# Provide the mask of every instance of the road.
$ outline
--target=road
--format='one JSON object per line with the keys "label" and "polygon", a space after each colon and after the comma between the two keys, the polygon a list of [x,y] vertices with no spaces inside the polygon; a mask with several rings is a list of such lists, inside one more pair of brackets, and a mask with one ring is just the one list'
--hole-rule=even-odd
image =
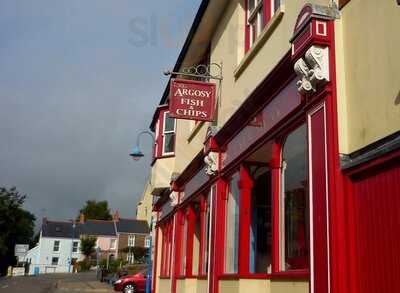
{"label": "road", "polygon": [[90,272],[91,273],[69,274],[52,274],[42,275],[35,277],[21,277],[5,278],[0,280],[0,293],[109,293],[113,292],[110,286],[97,281],[94,273]]}

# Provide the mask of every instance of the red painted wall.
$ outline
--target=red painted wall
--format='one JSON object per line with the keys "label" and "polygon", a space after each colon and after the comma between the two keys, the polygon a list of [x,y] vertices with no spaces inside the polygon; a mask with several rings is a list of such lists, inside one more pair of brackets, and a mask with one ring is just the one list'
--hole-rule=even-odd
{"label": "red painted wall", "polygon": [[400,292],[400,181],[400,163],[397,157],[397,163],[371,171],[359,177],[352,179],[353,187],[354,219],[355,259],[358,292],[368,293],[389,292]]}

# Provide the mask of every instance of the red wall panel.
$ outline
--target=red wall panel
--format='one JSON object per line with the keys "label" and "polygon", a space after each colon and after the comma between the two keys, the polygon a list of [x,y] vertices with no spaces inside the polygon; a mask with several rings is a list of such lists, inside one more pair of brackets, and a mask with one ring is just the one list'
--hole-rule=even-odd
{"label": "red wall panel", "polygon": [[398,161],[397,164],[375,170],[353,180],[354,217],[356,252],[355,259],[359,292],[368,293],[391,292],[400,292],[400,164]]}

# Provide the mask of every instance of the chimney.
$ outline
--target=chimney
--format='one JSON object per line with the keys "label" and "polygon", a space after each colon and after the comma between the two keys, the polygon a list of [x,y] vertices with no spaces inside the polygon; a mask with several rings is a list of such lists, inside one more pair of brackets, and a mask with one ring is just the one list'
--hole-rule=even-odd
{"label": "chimney", "polygon": [[85,215],[82,213],[80,213],[79,223],[80,222],[82,224],[84,224],[85,220]]}
{"label": "chimney", "polygon": [[113,220],[117,222],[118,222],[120,218],[118,210],[114,213],[113,218]]}

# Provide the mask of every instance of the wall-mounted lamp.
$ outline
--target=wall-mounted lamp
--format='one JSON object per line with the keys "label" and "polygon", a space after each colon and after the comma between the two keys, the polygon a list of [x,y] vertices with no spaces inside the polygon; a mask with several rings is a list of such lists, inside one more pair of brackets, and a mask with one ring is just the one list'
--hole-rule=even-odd
{"label": "wall-mounted lamp", "polygon": [[155,139],[154,135],[152,132],[145,130],[138,133],[137,138],[136,145],[133,149],[131,153],[129,154],[132,158],[132,159],[136,161],[140,160],[140,158],[144,157],[144,155],[140,148],[140,137],[145,134],[150,135],[152,139],[153,146],[153,150],[154,152]]}

